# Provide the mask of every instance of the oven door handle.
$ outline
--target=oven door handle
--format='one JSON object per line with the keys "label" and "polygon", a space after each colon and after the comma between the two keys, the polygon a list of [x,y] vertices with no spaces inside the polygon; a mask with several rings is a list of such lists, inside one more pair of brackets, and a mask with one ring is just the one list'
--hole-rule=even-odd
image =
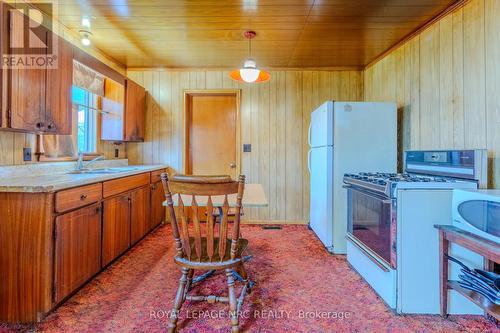
{"label": "oven door handle", "polygon": [[375,198],[379,200],[384,204],[392,204],[392,199],[389,199],[385,196],[380,195],[368,190],[363,190],[358,188],[351,185],[343,185],[343,189],[344,188],[348,190],[352,190],[367,196]]}

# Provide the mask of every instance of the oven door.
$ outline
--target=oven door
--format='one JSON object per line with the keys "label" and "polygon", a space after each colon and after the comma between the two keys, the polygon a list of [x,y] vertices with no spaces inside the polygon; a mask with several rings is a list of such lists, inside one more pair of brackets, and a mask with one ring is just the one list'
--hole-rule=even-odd
{"label": "oven door", "polygon": [[396,267],[395,237],[396,237],[395,213],[393,207],[393,201],[386,196],[363,189],[351,186],[347,186],[348,194],[348,234],[366,254],[370,255],[372,260],[378,261],[385,266]]}

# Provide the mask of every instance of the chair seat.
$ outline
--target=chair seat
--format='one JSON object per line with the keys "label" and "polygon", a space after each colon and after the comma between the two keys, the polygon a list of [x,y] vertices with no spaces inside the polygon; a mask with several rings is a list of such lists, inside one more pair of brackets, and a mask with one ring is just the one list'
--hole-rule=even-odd
{"label": "chair seat", "polygon": [[175,263],[181,266],[197,269],[205,269],[209,270],[214,269],[220,269],[229,268],[238,265],[242,260],[242,255],[248,244],[248,240],[243,238],[238,239],[237,249],[235,259],[231,259],[231,240],[226,240],[226,249],[223,258],[220,258],[219,253],[219,245],[218,247],[219,238],[214,238],[214,253],[211,260],[206,252],[207,246],[207,237],[201,237],[201,245],[202,253],[201,258],[198,258],[195,247],[195,241],[194,237],[190,237],[191,257],[190,259],[176,256],[174,259]]}

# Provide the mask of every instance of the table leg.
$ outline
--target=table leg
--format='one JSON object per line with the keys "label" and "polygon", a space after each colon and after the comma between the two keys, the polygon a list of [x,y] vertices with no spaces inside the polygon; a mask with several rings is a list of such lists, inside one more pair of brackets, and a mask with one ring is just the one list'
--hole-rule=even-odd
{"label": "table leg", "polygon": [[440,269],[440,313],[442,317],[447,317],[448,292],[448,263],[449,241],[445,238],[445,233],[441,229],[439,232],[440,262],[439,265]]}

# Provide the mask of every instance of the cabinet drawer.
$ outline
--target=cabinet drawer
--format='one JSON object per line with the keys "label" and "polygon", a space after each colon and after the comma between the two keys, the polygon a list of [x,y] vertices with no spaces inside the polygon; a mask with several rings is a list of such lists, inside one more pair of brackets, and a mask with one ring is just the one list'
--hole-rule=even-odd
{"label": "cabinet drawer", "polygon": [[103,197],[108,197],[149,184],[150,182],[150,173],[143,173],[136,175],[107,181],[103,183]]}
{"label": "cabinet drawer", "polygon": [[55,198],[55,206],[56,212],[62,212],[66,211],[99,201],[102,197],[102,187],[101,183],[98,183],[70,189],[61,191],[56,193]]}
{"label": "cabinet drawer", "polygon": [[161,169],[161,170],[152,171],[151,174],[151,183],[155,183],[161,181],[161,174],[166,171],[165,169]]}

